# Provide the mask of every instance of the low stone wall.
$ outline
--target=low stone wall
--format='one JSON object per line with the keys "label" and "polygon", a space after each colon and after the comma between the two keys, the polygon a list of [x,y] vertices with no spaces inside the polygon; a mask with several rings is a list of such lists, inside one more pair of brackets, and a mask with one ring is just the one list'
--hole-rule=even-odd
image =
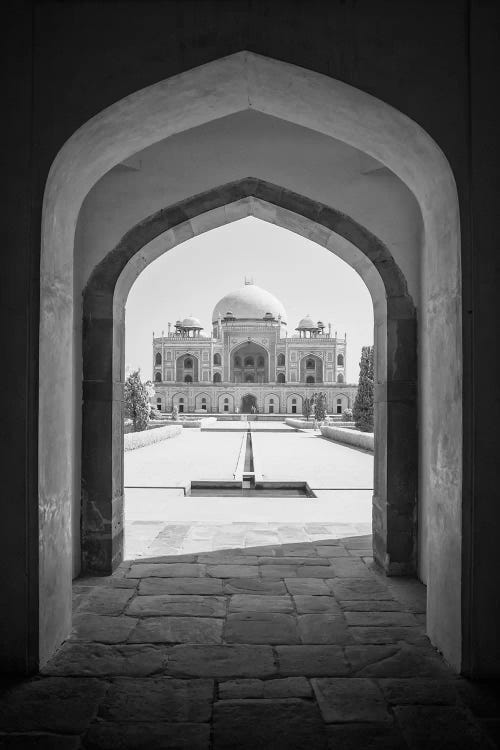
{"label": "low stone wall", "polygon": [[286,424],[296,429],[314,429],[314,420],[309,420],[309,421],[292,418],[286,418],[285,421]]}
{"label": "low stone wall", "polygon": [[133,450],[175,437],[181,434],[183,428],[174,423],[172,426],[164,427],[157,429],[129,433],[124,435],[124,450],[127,451]]}
{"label": "low stone wall", "polygon": [[207,417],[199,419],[187,419],[171,422],[171,424],[178,425],[184,428],[199,428],[203,426],[217,422],[216,417]]}
{"label": "low stone wall", "polygon": [[325,425],[320,428],[321,434],[325,437],[333,441],[346,444],[372,452],[374,451],[374,433],[367,433],[356,430],[343,428],[335,426],[329,426]]}

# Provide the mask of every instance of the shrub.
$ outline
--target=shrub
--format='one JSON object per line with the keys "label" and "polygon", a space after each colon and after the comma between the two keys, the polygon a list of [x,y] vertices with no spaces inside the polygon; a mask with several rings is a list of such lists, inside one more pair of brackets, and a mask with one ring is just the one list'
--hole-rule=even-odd
{"label": "shrub", "polygon": [[172,410],[171,416],[171,420],[173,421],[177,421],[178,419],[178,409],[174,406]]}
{"label": "shrub", "polygon": [[183,427],[176,425],[166,427],[161,427],[157,429],[131,433],[124,436],[124,450],[126,451],[133,450],[175,437],[181,434]]}
{"label": "shrub", "polygon": [[354,421],[353,420],[353,413],[352,409],[348,408],[343,411],[343,421],[348,422]]}

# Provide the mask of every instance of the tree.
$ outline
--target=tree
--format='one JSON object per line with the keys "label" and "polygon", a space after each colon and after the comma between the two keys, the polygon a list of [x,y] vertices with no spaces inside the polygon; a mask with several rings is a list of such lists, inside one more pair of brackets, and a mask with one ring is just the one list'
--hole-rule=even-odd
{"label": "tree", "polygon": [[308,421],[312,411],[312,405],[311,400],[309,397],[305,397],[303,400],[302,414],[306,419]]}
{"label": "tree", "polygon": [[134,432],[145,430],[147,428],[150,411],[150,399],[154,389],[153,384],[149,381],[143,383],[140,378],[140,370],[136,370],[129,375],[125,382],[124,391],[124,397],[126,414],[132,419]]}
{"label": "tree", "polygon": [[327,400],[326,393],[320,392],[314,394],[312,398],[313,400],[315,421],[319,422],[323,422],[326,417],[327,407]]}
{"label": "tree", "polygon": [[372,432],[374,428],[374,373],[373,362],[374,350],[373,346],[367,346],[362,348],[358,389],[353,408],[353,418],[357,427],[361,430],[367,432]]}

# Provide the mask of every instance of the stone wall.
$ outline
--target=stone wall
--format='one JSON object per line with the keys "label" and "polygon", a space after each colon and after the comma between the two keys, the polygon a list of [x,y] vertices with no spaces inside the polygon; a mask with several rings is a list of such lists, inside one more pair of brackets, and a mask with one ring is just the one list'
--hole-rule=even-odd
{"label": "stone wall", "polygon": [[353,429],[349,429],[333,426],[326,425],[320,427],[321,434],[325,437],[336,442],[342,443],[365,450],[372,452],[374,452],[374,433],[366,433]]}

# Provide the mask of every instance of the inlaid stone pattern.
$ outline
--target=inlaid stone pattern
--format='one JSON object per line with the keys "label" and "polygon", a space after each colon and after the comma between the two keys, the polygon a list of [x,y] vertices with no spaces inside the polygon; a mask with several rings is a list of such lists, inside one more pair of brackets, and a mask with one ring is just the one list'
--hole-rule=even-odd
{"label": "inlaid stone pattern", "polygon": [[300,525],[295,532],[292,524],[235,524],[211,533],[211,538],[238,538],[238,548],[210,548],[205,541],[210,535],[199,528],[200,550],[182,555],[182,540],[163,531],[155,541],[153,556],[123,563],[112,577],[80,579],[75,583],[75,614],[69,638],[36,679],[6,684],[0,702],[0,747],[79,748],[185,748],[191,750],[350,748],[419,750],[423,748],[494,748],[499,735],[500,691],[494,686],[476,686],[452,674],[425,636],[424,587],[416,582],[386,578],[372,563],[369,535],[346,536],[327,524]]}

